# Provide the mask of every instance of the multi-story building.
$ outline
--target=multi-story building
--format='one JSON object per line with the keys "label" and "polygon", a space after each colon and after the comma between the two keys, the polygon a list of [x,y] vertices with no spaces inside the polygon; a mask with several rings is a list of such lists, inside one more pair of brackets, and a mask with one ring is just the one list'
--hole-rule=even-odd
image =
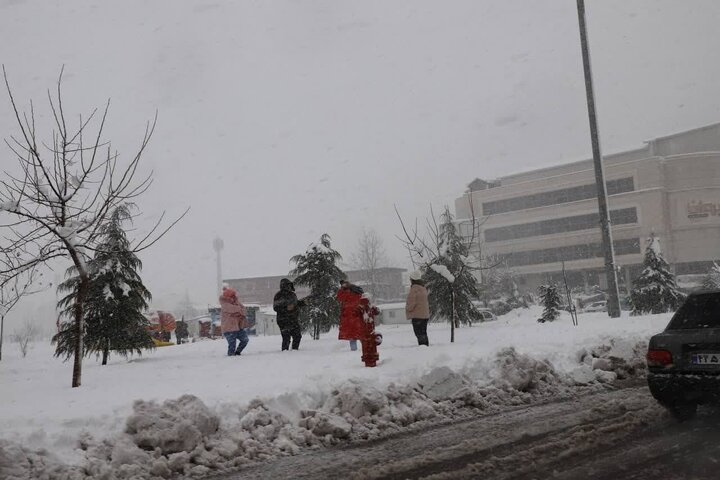
{"label": "multi-story building", "polygon": [[[269,276],[262,277],[231,279],[224,280],[224,282],[237,291],[240,299],[243,303],[252,303],[262,305],[272,304],[273,297],[279,288],[281,278],[292,278],[288,276]],[[374,270],[375,302],[389,302],[403,299],[405,292],[404,279],[403,275],[407,270],[400,268],[385,267]],[[368,290],[367,280],[369,276],[366,270],[353,270],[345,272],[351,282]],[[310,294],[306,287],[296,287],[296,293],[300,299]]]}
{"label": "multi-story building", "polygon": [[[678,275],[704,273],[714,261],[720,259],[720,123],[647,141],[642,148],[603,157],[617,266],[621,267],[620,280],[627,286],[639,271],[648,238],[653,235],[659,237],[664,256]],[[604,267],[593,164],[592,159],[510,175],[491,182],[475,180],[464,195],[456,200],[456,217],[464,234],[469,237],[471,218],[475,214],[477,229],[474,249],[486,258],[495,258],[517,275],[522,291],[534,290],[539,284],[558,280],[564,263],[570,283],[576,285],[605,285]]]}

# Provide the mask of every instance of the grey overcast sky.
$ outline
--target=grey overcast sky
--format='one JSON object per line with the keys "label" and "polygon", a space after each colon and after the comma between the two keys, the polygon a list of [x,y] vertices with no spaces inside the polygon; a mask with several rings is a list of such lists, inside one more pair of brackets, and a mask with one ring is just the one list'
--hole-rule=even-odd
{"label": "grey overcast sky", "polygon": [[[327,231],[340,251],[348,258],[363,227],[377,229],[396,264],[405,266],[393,204],[409,219],[425,216],[429,205],[451,204],[473,178],[497,176],[587,157],[590,151],[575,0],[362,0],[267,1],[131,0],[97,2],[88,0],[0,0],[0,61],[7,67],[16,97],[47,113],[46,89],[53,86],[61,65],[65,65],[66,110],[76,115],[113,98],[108,134],[121,154],[131,155],[146,122],[159,110],[159,127],[144,161],[156,174],[152,190],[139,202],[149,219],[166,210],[174,216],[190,205],[192,213],[155,248],[143,255],[145,277],[160,308],[172,308],[187,290],[198,304],[214,301],[215,289],[212,240],[217,234],[225,240],[225,277],[283,274],[289,270],[288,259]],[[586,0],[603,150],[607,153],[638,146],[646,139],[720,120],[720,0]],[[16,132],[6,94],[0,98],[0,132],[4,138]],[[7,147],[0,156],[3,168],[13,162]]]}

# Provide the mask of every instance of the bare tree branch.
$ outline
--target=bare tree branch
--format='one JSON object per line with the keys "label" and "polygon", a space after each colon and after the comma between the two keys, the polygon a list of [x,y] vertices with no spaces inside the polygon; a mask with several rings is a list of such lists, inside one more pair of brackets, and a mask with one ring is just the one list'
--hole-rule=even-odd
{"label": "bare tree branch", "polygon": [[[36,129],[34,104],[30,102],[30,113],[21,113],[14,98],[6,70],[3,64],[3,79],[21,135],[5,141],[16,157],[21,174],[5,173],[5,178],[0,181],[0,209],[13,219],[5,224],[0,242],[0,253],[14,255],[12,263],[0,263],[0,275],[8,281],[59,257],[70,259],[78,273],[80,285],[75,306],[75,332],[78,338],[73,369],[73,387],[80,386],[81,372],[84,295],[90,282],[86,262],[96,245],[98,235],[113,209],[142,195],[152,185],[152,173],[141,177],[139,167],[156,127],[158,114],[147,124],[138,148],[130,160],[123,164],[104,136],[110,105],[109,99],[99,117],[95,108],[85,119],[80,115],[78,125],[71,127],[67,120],[62,91],[64,68],[60,72],[54,92],[48,91],[48,101],[55,127],[46,141],[39,141]],[[138,252],[152,246],[185,216],[186,212],[166,226],[164,213],[133,251]]]}

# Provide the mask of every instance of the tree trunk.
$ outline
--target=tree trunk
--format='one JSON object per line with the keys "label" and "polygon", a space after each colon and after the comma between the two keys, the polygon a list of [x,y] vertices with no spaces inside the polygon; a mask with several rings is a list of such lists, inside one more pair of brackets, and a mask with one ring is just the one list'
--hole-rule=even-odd
{"label": "tree trunk", "polygon": [[90,279],[79,253],[73,249],[69,249],[70,255],[78,271],[80,281],[74,308],[76,342],[74,348],[73,375],[72,380],[72,389],[81,386],[82,368],[82,361],[84,354],[84,317],[84,303],[87,292],[89,288]]}
{"label": "tree trunk", "polygon": [[102,365],[107,365],[107,363],[109,356],[109,341],[106,340],[106,343],[103,350],[103,354]]}
{"label": "tree trunk", "polygon": [[72,387],[75,388],[81,386],[82,366],[82,359],[84,355],[83,334],[84,336],[84,320],[83,316],[84,310],[84,301],[89,282],[88,281],[87,275],[81,275],[81,279],[78,288],[78,293],[75,305],[75,328],[76,340],[74,352]]}
{"label": "tree trunk", "polygon": [[451,292],[452,309],[451,312],[451,339],[451,343],[454,343],[455,335],[455,299],[454,292]]}
{"label": "tree trunk", "polygon": [[4,320],[5,316],[3,315],[1,316],[0,317],[0,362],[2,359],[2,351],[4,327]]}

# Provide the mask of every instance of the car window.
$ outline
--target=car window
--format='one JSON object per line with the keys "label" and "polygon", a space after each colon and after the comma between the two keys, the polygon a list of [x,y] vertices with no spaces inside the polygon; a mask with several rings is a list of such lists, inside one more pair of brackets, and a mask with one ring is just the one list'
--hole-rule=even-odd
{"label": "car window", "polygon": [[720,327],[720,294],[715,293],[711,294],[692,295],[673,317],[668,327],[669,330],[690,329],[716,328]]}

